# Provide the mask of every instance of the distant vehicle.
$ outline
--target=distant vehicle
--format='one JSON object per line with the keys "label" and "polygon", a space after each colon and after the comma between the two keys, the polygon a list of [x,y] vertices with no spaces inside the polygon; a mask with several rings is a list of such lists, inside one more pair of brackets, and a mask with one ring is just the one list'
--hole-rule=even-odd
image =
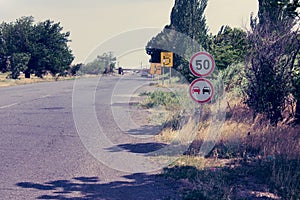
{"label": "distant vehicle", "polygon": [[208,93],[210,96],[211,92],[211,89],[208,87],[204,87],[203,90],[203,94]]}
{"label": "distant vehicle", "polygon": [[200,94],[201,90],[198,86],[194,86],[196,87],[193,87],[192,91],[194,92],[192,93],[196,93]]}
{"label": "distant vehicle", "polygon": [[118,70],[118,74],[123,75],[124,75],[124,72],[122,67],[119,67]]}
{"label": "distant vehicle", "polygon": [[145,69],[141,70],[140,74],[141,72],[141,77],[148,77],[149,75],[149,71],[146,69]]}

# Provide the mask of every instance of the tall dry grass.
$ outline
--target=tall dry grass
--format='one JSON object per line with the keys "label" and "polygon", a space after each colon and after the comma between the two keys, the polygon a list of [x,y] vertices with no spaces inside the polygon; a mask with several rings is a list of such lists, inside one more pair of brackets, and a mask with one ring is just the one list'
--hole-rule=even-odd
{"label": "tall dry grass", "polygon": [[[251,193],[259,195],[265,195],[270,199],[300,199],[300,125],[291,126],[287,119],[276,127],[270,126],[264,115],[257,115],[254,119],[252,113],[249,108],[242,103],[240,99],[231,99],[228,103],[226,111],[226,119],[220,130],[221,134],[217,143],[206,159],[210,161],[208,166],[206,161],[197,159],[200,148],[211,124],[209,107],[205,107],[202,111],[202,117],[200,121],[198,134],[187,153],[188,156],[179,160],[175,165],[173,174],[180,172],[184,178],[184,170],[179,167],[190,166],[195,167],[196,178],[190,181],[192,185],[191,195],[199,195],[197,191],[203,191],[199,194],[207,197],[214,194],[216,198],[224,199],[224,195],[229,198],[244,198]],[[215,177],[214,173],[208,169],[215,166],[219,175]],[[260,187],[267,187],[266,192],[259,191]],[[202,164],[197,163],[202,161]],[[212,187],[205,187],[208,185]],[[249,180],[251,184],[248,184]]]}

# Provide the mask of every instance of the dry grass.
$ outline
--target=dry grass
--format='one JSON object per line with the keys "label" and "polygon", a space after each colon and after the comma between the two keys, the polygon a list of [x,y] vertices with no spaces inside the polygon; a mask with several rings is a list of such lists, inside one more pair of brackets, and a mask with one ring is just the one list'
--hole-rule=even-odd
{"label": "dry grass", "polygon": [[25,78],[24,74],[20,75],[21,76],[17,79],[11,79],[7,78],[9,74],[5,73],[0,73],[0,87],[14,86],[19,85],[29,84],[41,82],[51,82],[63,80],[73,80],[76,78],[74,77],[69,77],[71,76],[65,77],[53,77],[50,75],[48,75],[42,78],[37,77],[33,75],[32,74],[30,79],[25,79]]}
{"label": "dry grass", "polygon": [[[226,119],[222,127],[219,131],[222,133],[216,145],[207,158],[200,158],[197,154],[209,129],[211,121],[209,114],[210,110],[207,106],[203,110],[201,122],[199,126],[198,134],[187,153],[188,155],[180,158],[168,168],[165,169],[164,174],[184,182],[185,187],[183,189],[186,199],[254,199],[258,198],[275,199],[300,199],[300,186],[299,182],[300,178],[300,126],[291,126],[286,123],[282,123],[275,127],[268,125],[267,121],[263,116],[259,115],[254,119],[250,110],[243,104],[239,98],[229,98],[226,110]],[[168,130],[162,133],[163,138],[168,138],[169,133],[172,137],[172,131]]]}

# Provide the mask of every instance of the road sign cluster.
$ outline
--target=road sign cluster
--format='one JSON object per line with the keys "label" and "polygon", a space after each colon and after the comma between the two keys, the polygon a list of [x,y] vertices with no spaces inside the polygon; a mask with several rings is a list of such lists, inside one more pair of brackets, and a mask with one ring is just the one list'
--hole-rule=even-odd
{"label": "road sign cluster", "polygon": [[214,87],[212,83],[207,79],[205,79],[205,78],[213,73],[215,66],[215,62],[213,58],[209,53],[205,52],[199,52],[192,56],[190,60],[190,70],[195,76],[199,77],[199,78],[193,81],[190,85],[189,91],[191,98],[195,101],[199,103],[205,103],[209,102],[213,98],[214,92]]}
{"label": "road sign cluster", "polygon": [[154,74],[158,75],[162,75],[162,70],[163,72],[162,68],[164,67],[171,68],[173,67],[173,52],[161,52],[161,57],[160,55],[161,61],[160,63],[152,63],[150,67],[150,74],[154,75]]}
{"label": "road sign cluster", "polygon": [[[215,62],[213,56],[206,52],[198,52],[191,57],[190,62],[189,68],[192,74],[193,74],[197,77],[199,77],[190,84],[189,91],[191,98],[195,101],[199,103],[206,103],[212,100],[214,93],[214,87],[210,80],[209,80],[204,77],[210,76],[213,72],[215,68]],[[171,67],[173,67],[173,52],[161,52],[161,63],[151,63],[150,74],[155,75],[153,74],[159,75],[164,74],[164,68],[166,67],[170,68],[170,81],[171,79]]]}

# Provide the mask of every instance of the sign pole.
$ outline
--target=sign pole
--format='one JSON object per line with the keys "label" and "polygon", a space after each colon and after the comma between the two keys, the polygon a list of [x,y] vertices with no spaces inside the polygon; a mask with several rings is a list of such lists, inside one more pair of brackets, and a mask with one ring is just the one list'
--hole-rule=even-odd
{"label": "sign pole", "polygon": [[163,62],[162,71],[162,85],[164,85],[164,64]]}
{"label": "sign pole", "polygon": [[171,67],[169,67],[169,83],[171,86]]}

